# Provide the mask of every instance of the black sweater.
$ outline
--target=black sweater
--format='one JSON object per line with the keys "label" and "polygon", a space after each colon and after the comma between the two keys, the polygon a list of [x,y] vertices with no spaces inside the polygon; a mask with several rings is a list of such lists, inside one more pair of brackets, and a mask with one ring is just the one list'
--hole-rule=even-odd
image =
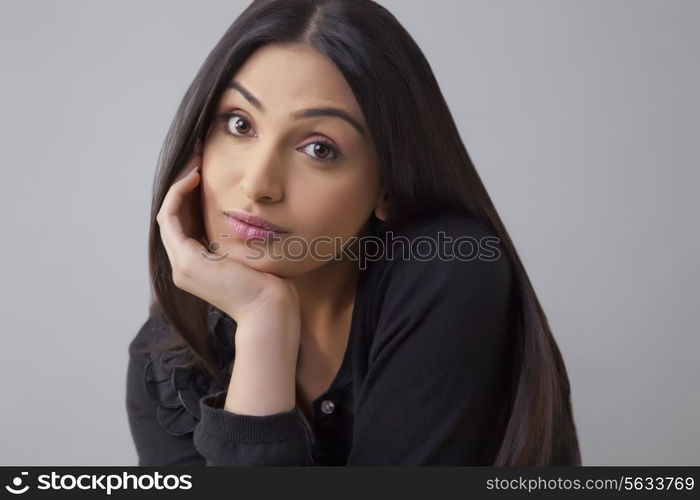
{"label": "black sweater", "polygon": [[[387,253],[360,271],[347,351],[339,371],[329,388],[313,402],[311,415],[307,415],[297,406],[291,411],[263,416],[237,414],[223,409],[227,388],[210,381],[197,370],[169,366],[169,353],[144,353],[139,351],[174,333],[160,315],[151,314],[129,345],[126,404],[130,428],[141,465],[491,465],[502,438],[509,402],[515,340],[513,329],[513,275],[511,263],[490,227],[462,214],[449,212],[416,218],[393,234],[406,237],[414,250],[406,257],[397,246],[393,255]],[[212,306],[209,313],[209,331],[224,353],[221,369],[230,377],[235,352],[230,335],[235,334],[235,320]],[[467,260],[472,248],[463,239],[444,245],[446,251],[425,259],[434,246],[425,241],[427,236],[440,245],[440,231],[445,237],[474,237],[480,257]]]}

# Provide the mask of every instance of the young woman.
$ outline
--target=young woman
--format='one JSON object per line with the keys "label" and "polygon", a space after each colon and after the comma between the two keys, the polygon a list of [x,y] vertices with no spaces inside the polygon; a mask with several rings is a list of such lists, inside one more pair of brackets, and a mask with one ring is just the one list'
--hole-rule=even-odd
{"label": "young woman", "polygon": [[428,62],[409,34],[386,9],[369,0],[255,0],[230,27],[204,63],[182,101],[159,158],[152,207],[149,252],[153,299],[149,316],[129,346],[127,410],[140,465],[578,465],[580,457],[566,369],[543,312],[516,251],[466,151]]}

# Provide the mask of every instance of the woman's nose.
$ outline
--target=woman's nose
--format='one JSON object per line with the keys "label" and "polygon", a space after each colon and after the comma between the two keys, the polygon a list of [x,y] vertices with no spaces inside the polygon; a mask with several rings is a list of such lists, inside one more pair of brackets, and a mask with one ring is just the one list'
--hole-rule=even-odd
{"label": "woman's nose", "polygon": [[281,169],[279,163],[279,156],[271,152],[254,159],[251,157],[251,162],[245,170],[240,182],[244,194],[250,199],[254,201],[259,201],[274,202],[280,200],[283,192],[282,185],[283,182]]}

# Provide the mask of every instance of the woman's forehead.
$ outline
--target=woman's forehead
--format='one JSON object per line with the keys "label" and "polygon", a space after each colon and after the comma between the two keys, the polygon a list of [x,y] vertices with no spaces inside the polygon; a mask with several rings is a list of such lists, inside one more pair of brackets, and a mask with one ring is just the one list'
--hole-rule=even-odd
{"label": "woman's forehead", "polygon": [[232,93],[239,93],[239,89],[229,86],[234,82],[238,82],[254,96],[263,107],[273,106],[294,109],[319,106],[338,106],[357,118],[360,113],[359,106],[350,87],[340,71],[332,60],[314,48],[304,44],[270,44],[257,49],[245,62],[232,79],[224,97]]}

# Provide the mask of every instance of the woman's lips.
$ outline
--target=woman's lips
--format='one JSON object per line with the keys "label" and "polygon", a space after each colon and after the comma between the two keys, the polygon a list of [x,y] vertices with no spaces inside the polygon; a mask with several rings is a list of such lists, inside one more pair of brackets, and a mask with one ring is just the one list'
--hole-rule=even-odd
{"label": "woman's lips", "polygon": [[228,223],[236,234],[244,240],[255,239],[267,239],[276,236],[281,236],[286,232],[267,229],[250,224],[230,215],[225,215]]}
{"label": "woman's lips", "polygon": [[242,210],[229,210],[222,212],[228,216],[233,217],[249,225],[281,233],[289,232],[287,230],[263,218]]}

